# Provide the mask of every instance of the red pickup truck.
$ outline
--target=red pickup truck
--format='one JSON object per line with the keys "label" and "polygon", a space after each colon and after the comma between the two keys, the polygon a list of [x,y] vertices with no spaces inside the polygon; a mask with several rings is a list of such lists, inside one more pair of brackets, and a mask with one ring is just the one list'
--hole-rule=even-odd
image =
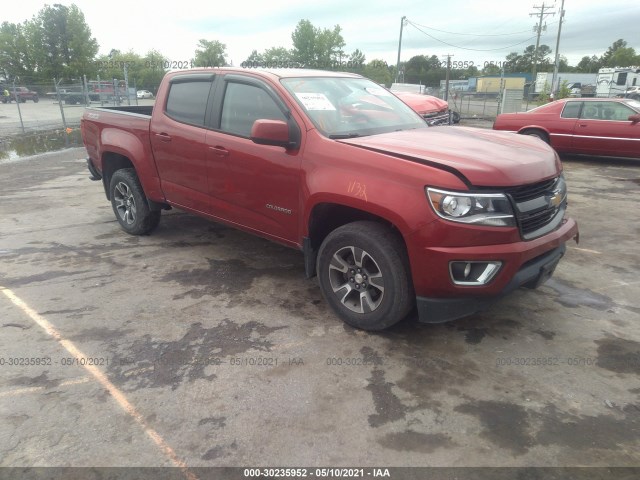
{"label": "red pickup truck", "polygon": [[547,144],[531,137],[464,127],[428,127],[422,118],[386,89],[356,74],[288,69],[271,71],[219,68],[167,73],[159,89],[155,106],[86,108],[81,125],[91,175],[101,181],[122,229],[131,234],[149,234],[159,223],[161,210],[175,207],[249,232],[303,251],[307,277],[317,275],[321,291],[334,312],[349,325],[368,330],[386,329],[408,315],[416,305],[421,322],[448,321],[478,312],[501,296],[521,286],[536,287],[550,277],[572,238],[578,240],[577,222],[565,216],[567,204],[566,185],[558,155]]}
{"label": "red pickup truck", "polygon": [[39,100],[38,92],[32,91],[25,87],[6,87],[6,89],[9,93],[9,96],[1,95],[5,88],[0,90],[1,100],[4,103],[10,102],[15,100],[25,104],[27,100],[31,100],[36,104]]}

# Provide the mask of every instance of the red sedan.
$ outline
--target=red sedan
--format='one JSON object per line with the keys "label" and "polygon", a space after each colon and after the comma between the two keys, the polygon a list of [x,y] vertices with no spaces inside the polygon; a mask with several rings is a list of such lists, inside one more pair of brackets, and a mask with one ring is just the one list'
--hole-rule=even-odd
{"label": "red sedan", "polygon": [[566,153],[640,158],[640,101],[632,99],[604,98],[573,98],[559,100],[539,107],[527,112],[502,114],[497,117],[492,128],[502,130],[536,136],[548,143],[558,152]]}

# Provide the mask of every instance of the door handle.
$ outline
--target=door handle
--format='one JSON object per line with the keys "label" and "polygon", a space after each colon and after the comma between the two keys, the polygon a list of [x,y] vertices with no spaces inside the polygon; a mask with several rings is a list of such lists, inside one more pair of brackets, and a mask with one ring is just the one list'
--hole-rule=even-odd
{"label": "door handle", "polygon": [[223,147],[221,146],[211,146],[213,147],[209,147],[211,151],[213,151],[217,156],[224,157],[229,155],[229,151]]}
{"label": "door handle", "polygon": [[156,133],[155,136],[159,138],[160,141],[165,142],[170,142],[172,137],[165,133]]}
{"label": "door handle", "polygon": [[585,124],[579,124],[579,127],[586,127],[589,125]]}

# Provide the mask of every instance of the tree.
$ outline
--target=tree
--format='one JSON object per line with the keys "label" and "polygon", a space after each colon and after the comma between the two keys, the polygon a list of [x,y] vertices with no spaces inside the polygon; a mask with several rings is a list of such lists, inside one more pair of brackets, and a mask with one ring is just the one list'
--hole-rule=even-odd
{"label": "tree", "polygon": [[155,93],[159,85],[167,70],[167,66],[169,61],[161,52],[152,49],[142,58],[143,66],[137,73],[137,76],[132,77],[138,89],[148,89]]}
{"label": "tree", "polygon": [[216,40],[211,41],[204,39],[200,39],[198,43],[193,62],[194,66],[201,67],[218,67],[227,65],[226,56],[226,45]]}
{"label": "tree", "polygon": [[348,60],[354,68],[360,68],[357,66],[364,66],[366,59],[366,58],[363,52],[358,49],[357,49],[349,55]]}
{"label": "tree", "polygon": [[283,47],[271,47],[264,51],[263,56],[264,61],[272,64],[285,63],[290,62],[292,58],[291,51]]}
{"label": "tree", "polygon": [[559,62],[559,72],[569,73],[572,72],[576,72],[576,67],[570,66],[566,57],[562,55],[560,55]]}
{"label": "tree", "polygon": [[602,66],[601,60],[596,55],[590,56],[592,57],[586,56],[582,57],[576,68],[576,72],[587,73],[597,73]]}
{"label": "tree", "polygon": [[31,64],[40,79],[50,81],[51,78],[78,78],[94,69],[94,58],[98,51],[98,44],[85,21],[83,14],[76,5],[67,6],[55,3],[53,6],[45,5],[33,19],[25,24],[25,30],[28,47],[27,55],[31,58]]}
{"label": "tree", "polygon": [[25,78],[31,70],[30,59],[28,53],[27,42],[24,25],[3,22],[0,26],[0,72],[8,81],[16,77]]}
{"label": "tree", "polygon": [[433,55],[430,57],[423,55],[419,55],[411,58],[404,66],[404,79],[405,83],[428,85],[434,86],[439,84],[440,78],[445,78],[446,72],[437,56]]}
{"label": "tree", "polygon": [[607,67],[626,67],[640,64],[640,56],[636,54],[635,50],[631,47],[627,47],[627,43],[624,39],[619,39],[612,44],[603,55],[600,60],[601,65]]}
{"label": "tree", "polygon": [[114,79],[123,80],[125,75],[125,65],[126,67],[127,75],[129,86],[134,86],[138,89],[147,89],[155,92],[167,70],[171,67],[167,58],[156,50],[150,50],[144,57],[131,50],[124,53],[114,49],[107,55],[100,56],[95,63],[99,66],[97,73],[101,80],[110,81]]}
{"label": "tree", "polygon": [[341,60],[344,53],[343,49],[345,45],[344,39],[341,34],[341,27],[336,24],[332,30],[326,29],[321,30],[319,29],[316,30],[316,54],[317,60],[323,63],[329,63],[336,60]]}
{"label": "tree", "polygon": [[550,57],[552,51],[549,45],[539,45],[537,55],[533,44],[526,47],[522,54],[518,54],[517,52],[510,52],[506,57],[505,73],[518,73],[531,71],[535,60],[537,67],[537,71],[547,71],[552,69],[552,63]]}
{"label": "tree", "polygon": [[300,20],[292,34],[293,48],[292,55],[295,61],[305,64],[310,64],[316,61],[316,29],[309,20]]}
{"label": "tree", "polygon": [[247,58],[244,63],[249,66],[258,65],[262,64],[264,62],[264,58],[262,54],[259,54],[257,50],[255,48]]}
{"label": "tree", "polygon": [[390,87],[392,82],[392,78],[390,69],[385,61],[378,59],[374,59],[365,66],[363,75],[368,78],[377,83]]}
{"label": "tree", "polygon": [[[484,66],[483,70],[481,72],[482,75],[487,76],[491,76],[500,75],[501,73],[501,67],[495,64],[491,63]],[[505,71],[510,71],[511,69],[507,69],[506,65],[505,67]],[[509,58],[509,56],[506,57]]]}
{"label": "tree", "polygon": [[293,48],[291,52],[292,60],[309,67],[329,68],[333,62],[342,60],[343,50],[345,43],[341,33],[341,26],[335,25],[333,29],[321,29],[316,27],[308,20],[300,20],[292,34]]}
{"label": "tree", "polygon": [[0,27],[0,57],[5,75],[12,77],[19,77],[24,82],[50,82],[52,78],[78,79],[85,73],[90,74],[96,70],[94,59],[98,51],[98,44],[86,22],[82,11],[75,5],[67,6],[59,4],[45,5],[32,19],[21,24],[11,24],[5,21]]}

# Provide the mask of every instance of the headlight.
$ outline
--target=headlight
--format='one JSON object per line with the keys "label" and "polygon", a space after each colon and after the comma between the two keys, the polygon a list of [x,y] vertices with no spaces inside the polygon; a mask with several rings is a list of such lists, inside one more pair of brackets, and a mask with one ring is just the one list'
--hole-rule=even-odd
{"label": "headlight", "polygon": [[515,226],[515,220],[511,204],[505,195],[496,193],[492,194],[452,192],[430,188],[426,188],[427,196],[436,214],[445,219],[461,223],[494,226]]}

